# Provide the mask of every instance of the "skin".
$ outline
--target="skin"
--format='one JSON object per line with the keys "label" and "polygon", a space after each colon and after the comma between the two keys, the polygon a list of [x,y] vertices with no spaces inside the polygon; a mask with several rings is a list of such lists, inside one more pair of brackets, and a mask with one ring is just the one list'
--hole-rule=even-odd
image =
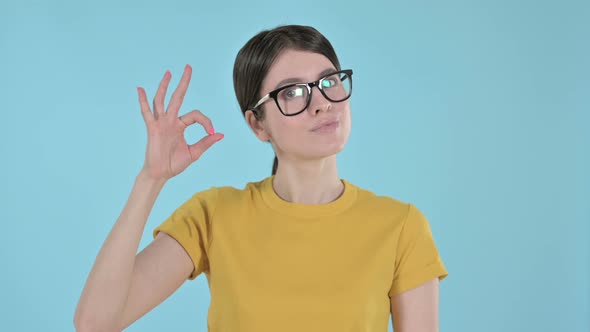
{"label": "skin", "polygon": [[439,302],[439,278],[435,278],[414,288],[398,294],[390,299],[391,307],[392,324],[395,332],[439,332],[439,316],[438,312]]}
{"label": "skin", "polygon": [[[335,103],[328,101],[314,86],[310,103],[306,110],[299,115],[288,117],[282,115],[272,99],[263,104],[263,110],[266,114],[264,120],[258,121],[252,112],[246,112],[246,121],[258,139],[264,142],[270,142],[279,160],[279,165],[273,185],[278,195],[286,201],[303,204],[321,204],[336,200],[342,193],[344,188],[338,174],[335,155],[343,149],[350,134],[351,124],[349,100]],[[275,89],[280,82],[287,78],[300,78],[302,82],[310,82],[319,79],[323,71],[331,68],[337,71],[329,59],[320,54],[296,50],[285,50],[276,59],[263,82],[261,89],[263,95]],[[319,134],[310,130],[326,119],[339,119],[340,125],[335,132]]]}
{"label": "skin", "polygon": [[[313,88],[312,98],[308,107],[303,113],[290,117],[282,115],[273,100],[265,102],[263,110],[266,114],[263,120],[257,120],[252,112],[247,112],[246,120],[258,139],[264,142],[270,142],[279,160],[279,165],[273,186],[278,195],[286,201],[304,204],[321,204],[335,200],[341,195],[343,187],[338,175],[335,155],[344,148],[351,130],[350,106],[349,99],[343,102],[333,103],[326,99],[317,88]],[[392,323],[396,332],[438,332],[438,277],[430,281],[391,298]],[[336,70],[328,58],[320,54],[297,50],[287,50],[282,52],[271,67],[262,85],[261,96],[277,88],[277,84],[286,78],[300,78],[300,82],[311,82],[321,77],[320,73],[329,68]],[[335,132],[326,134],[319,134],[309,130],[327,118],[337,118],[341,124]]]}
{"label": "skin", "polygon": [[[169,105],[165,108],[164,101],[171,76],[167,71],[160,84],[151,108],[144,89],[138,88],[139,101],[148,136],[144,165],[137,176],[127,203],[102,246],[90,272],[76,308],[74,324],[77,331],[121,331],[164,301],[182,285],[194,269],[191,259],[178,242],[163,232],[138,254],[136,254],[148,217],[161,190],[169,179],[179,174],[214,144],[223,138],[223,134],[214,131],[212,121],[197,109],[179,116],[178,112],[190,81],[192,68],[187,65],[179,84],[172,96]],[[281,161],[274,186],[278,194],[286,200],[307,204],[330,202],[341,194],[343,187],[338,178],[335,155],[343,148],[350,131],[350,111],[348,102],[330,104],[315,88],[309,109],[296,117],[283,117],[271,102],[264,105],[268,114],[264,121],[256,122],[249,111],[247,115],[248,123],[261,141],[270,142]],[[438,279],[392,297],[391,308],[396,332],[438,332]],[[263,94],[285,77],[300,77],[307,81],[314,81],[330,62],[325,57],[312,54],[297,54],[285,52],[274,65],[264,83]],[[323,136],[310,132],[311,127],[331,116],[340,119],[340,127],[335,133]],[[189,145],[184,138],[185,129],[194,125],[201,125],[208,134],[196,143]]]}
{"label": "skin", "polygon": [[[288,117],[282,115],[273,100],[267,101],[263,106],[263,110],[266,114],[263,120],[257,120],[252,112],[246,112],[246,121],[258,139],[264,142],[270,142],[279,160],[279,164],[273,185],[276,192],[283,200],[303,204],[323,204],[337,199],[344,189],[338,174],[336,156],[344,147],[351,131],[350,99],[343,102],[334,103],[327,100],[315,86],[312,90],[312,98],[307,109],[299,115]],[[438,332],[438,277],[432,280],[391,298],[392,323],[396,332]],[[263,95],[277,88],[279,83],[287,78],[300,78],[299,82],[310,82],[319,79],[323,71],[329,68],[336,69],[327,57],[317,53],[290,49],[282,52],[275,61],[263,82],[261,89]],[[340,122],[339,128],[334,133],[320,134],[310,131],[315,125],[329,118],[337,118]]]}
{"label": "skin", "polygon": [[[170,72],[166,72],[160,84],[151,109],[144,88],[138,87],[140,109],[147,129],[147,144],[144,164],[136,179],[126,204],[103,244],[90,272],[76,308],[74,316],[74,325],[77,331],[121,331],[158,305],[172,294],[188,278],[194,267],[189,255],[175,239],[164,233],[160,233],[151,243],[138,254],[136,254],[148,217],[161,190],[169,179],[179,174],[192,163],[199,159],[206,150],[223,138],[223,134],[215,132],[211,120],[197,109],[180,116],[178,113],[190,81],[192,68],[187,65],[179,84],[172,95],[169,104],[165,107],[164,100],[171,77]],[[190,146],[184,138],[184,133],[188,126],[201,125],[209,134]]]}

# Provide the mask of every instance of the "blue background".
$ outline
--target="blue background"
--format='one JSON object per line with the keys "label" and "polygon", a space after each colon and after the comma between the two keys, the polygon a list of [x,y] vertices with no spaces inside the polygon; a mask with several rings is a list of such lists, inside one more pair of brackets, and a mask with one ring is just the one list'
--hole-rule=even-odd
{"label": "blue background", "polygon": [[[2,331],[72,331],[75,307],[96,255],[123,207],[143,161],[147,137],[137,98],[136,85],[146,88],[150,102],[166,69],[173,73],[166,104],[187,63],[193,66],[193,77],[180,114],[200,108],[226,136],[194,164],[164,187],[151,213],[139,249],[152,241],[151,231],[194,192],[219,184],[238,187],[270,175],[273,155],[270,145],[260,143],[244,123],[232,87],[232,67],[237,51],[254,33],[282,24],[314,25],[333,43],[343,65],[355,69],[355,89],[351,100],[352,130],[349,141],[338,157],[340,176],[377,193],[413,203],[428,217],[438,248],[450,274],[440,287],[440,331],[554,331],[583,332],[590,331],[590,173],[590,102],[590,5],[588,1],[448,1],[397,1],[289,1],[209,2],[191,1],[3,2],[0,6],[0,93],[2,101],[0,127],[0,205],[3,236],[0,242]],[[206,278],[202,273],[133,325],[126,331],[205,331],[209,296]],[[191,144],[205,135],[204,128],[194,125],[185,134]]]}

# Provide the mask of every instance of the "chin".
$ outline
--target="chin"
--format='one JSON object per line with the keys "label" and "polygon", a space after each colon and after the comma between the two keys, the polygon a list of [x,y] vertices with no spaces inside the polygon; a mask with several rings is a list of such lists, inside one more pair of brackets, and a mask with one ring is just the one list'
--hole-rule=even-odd
{"label": "chin", "polygon": [[333,142],[332,144],[328,143],[319,143],[312,146],[306,151],[307,158],[319,159],[329,157],[335,155],[344,149],[347,140],[343,140],[339,142]]}

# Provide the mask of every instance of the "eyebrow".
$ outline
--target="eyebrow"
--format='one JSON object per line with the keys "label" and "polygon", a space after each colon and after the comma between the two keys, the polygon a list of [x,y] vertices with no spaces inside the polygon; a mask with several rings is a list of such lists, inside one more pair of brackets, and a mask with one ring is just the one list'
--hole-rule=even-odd
{"label": "eyebrow", "polygon": [[[288,78],[279,82],[274,88],[275,89],[276,89],[287,84],[294,83],[298,83],[303,82],[303,79],[299,78]],[[320,78],[333,72],[336,72],[337,70],[333,68],[329,68],[324,70],[319,74],[319,78]]]}

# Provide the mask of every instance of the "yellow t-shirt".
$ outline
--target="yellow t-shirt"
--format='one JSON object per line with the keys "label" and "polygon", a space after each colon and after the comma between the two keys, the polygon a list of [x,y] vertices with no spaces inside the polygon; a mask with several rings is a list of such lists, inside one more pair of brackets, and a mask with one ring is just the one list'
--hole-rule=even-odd
{"label": "yellow t-shirt", "polygon": [[178,241],[191,257],[195,267],[188,280],[193,280],[202,272],[206,274],[211,294],[211,301],[207,317],[208,332],[288,332],[292,331],[321,332],[337,331],[364,332],[387,331],[390,315],[390,297],[437,277],[442,281],[448,274],[435,245],[427,219],[415,206],[386,196],[378,196],[343,179],[345,187],[343,194],[331,203],[314,205],[291,203],[280,198],[272,187],[273,175],[260,181],[247,183],[243,190],[228,186],[210,188],[194,194],[153,231],[153,238],[161,230]]}

